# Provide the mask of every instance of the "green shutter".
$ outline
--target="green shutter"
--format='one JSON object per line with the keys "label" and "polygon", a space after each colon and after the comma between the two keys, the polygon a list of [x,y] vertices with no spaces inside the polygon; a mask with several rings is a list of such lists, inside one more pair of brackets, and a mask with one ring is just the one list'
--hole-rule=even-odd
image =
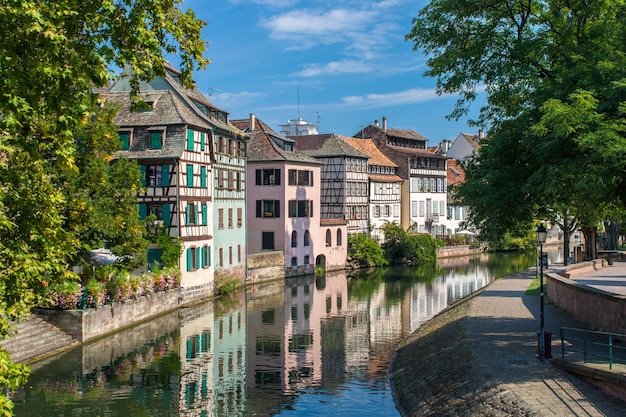
{"label": "green shutter", "polygon": [[204,246],[201,251],[201,267],[204,268],[206,267],[206,251]]}
{"label": "green shutter", "polygon": [[211,266],[211,248],[212,247],[208,246],[206,252],[207,250],[207,266]]}
{"label": "green shutter", "polygon": [[147,183],[146,179],[147,173],[147,166],[145,165],[140,165],[141,181],[142,186],[144,186],[145,187]]}
{"label": "green shutter", "polygon": [[189,164],[187,166],[187,187],[192,188],[193,186],[193,165]]}
{"label": "green shutter", "polygon": [[153,149],[161,149],[163,146],[163,142],[162,137],[163,133],[161,132],[150,132],[150,148]]}
{"label": "green shutter", "polygon": [[194,151],[194,131],[190,129],[188,129],[187,138],[187,150],[190,151]]}
{"label": "green shutter", "polygon": [[120,142],[120,149],[123,150],[127,150],[129,149],[130,135],[129,133],[125,132],[119,134]]}
{"label": "green shutter", "polygon": [[164,224],[166,226],[170,226],[171,207],[170,204],[163,204],[162,207],[162,212]]}
{"label": "green shutter", "polygon": [[190,221],[190,206],[191,205],[187,204],[186,209],[186,214],[185,225],[189,225],[190,224],[189,219]]}
{"label": "green shutter", "polygon": [[201,169],[201,188],[206,188],[207,184],[207,179],[206,174],[207,176],[207,171],[205,166],[202,166]]}
{"label": "green shutter", "polygon": [[197,247],[196,250],[196,269],[198,269],[200,268],[201,260],[201,247]]}
{"label": "green shutter", "polygon": [[144,220],[147,216],[147,205],[145,204],[138,204],[139,214],[140,219]]}
{"label": "green shutter", "polygon": [[203,204],[202,207],[202,216],[203,220],[202,221],[202,225],[207,226],[208,216],[207,204]]}
{"label": "green shutter", "polygon": [[162,173],[161,171],[162,178],[161,178],[163,187],[166,187],[170,185],[170,171],[169,173],[170,166],[166,164],[167,165],[162,165],[161,169]]}
{"label": "green shutter", "polygon": [[188,248],[187,251],[187,271],[191,271],[193,269],[192,264],[192,251],[195,249],[191,248]]}
{"label": "green shutter", "polygon": [[195,204],[194,206],[195,210],[195,220],[194,224],[198,225],[199,223],[198,219],[199,217],[199,210],[200,212],[199,204]]}
{"label": "green shutter", "polygon": [[206,133],[202,132],[200,134],[200,143],[201,151],[204,151],[205,149],[205,134]]}

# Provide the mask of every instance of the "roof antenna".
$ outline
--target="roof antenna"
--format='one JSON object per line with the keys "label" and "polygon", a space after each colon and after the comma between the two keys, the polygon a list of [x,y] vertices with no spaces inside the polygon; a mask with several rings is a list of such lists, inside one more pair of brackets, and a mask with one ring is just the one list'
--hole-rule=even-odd
{"label": "roof antenna", "polygon": [[300,88],[298,84],[297,95],[297,117],[299,121],[300,119]]}

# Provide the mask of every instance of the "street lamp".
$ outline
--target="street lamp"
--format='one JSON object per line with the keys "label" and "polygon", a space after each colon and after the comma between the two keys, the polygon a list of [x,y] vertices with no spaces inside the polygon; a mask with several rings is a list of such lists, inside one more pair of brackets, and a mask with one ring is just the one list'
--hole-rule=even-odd
{"label": "street lamp", "polygon": [[540,224],[536,230],[536,239],[539,244],[540,248],[539,260],[540,264],[540,273],[539,277],[540,281],[540,323],[539,346],[539,358],[542,363],[545,358],[545,350],[544,327],[544,298],[543,275],[543,254],[542,245],[546,242],[547,238],[547,231],[544,225]]}

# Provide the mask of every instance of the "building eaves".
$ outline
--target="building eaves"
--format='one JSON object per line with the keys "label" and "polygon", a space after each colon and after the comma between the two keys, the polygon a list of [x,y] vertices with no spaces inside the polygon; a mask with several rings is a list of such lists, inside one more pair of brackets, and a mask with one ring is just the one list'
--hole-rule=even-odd
{"label": "building eaves", "polygon": [[324,157],[343,156],[368,159],[371,157],[355,148],[335,134],[323,134],[321,135],[310,135],[293,137],[296,141],[296,148],[310,156],[319,157]]}
{"label": "building eaves", "polygon": [[368,165],[391,167],[397,168],[398,166],[379,149],[372,139],[360,139],[340,136],[340,139],[346,142],[353,147],[370,156],[368,161]]}

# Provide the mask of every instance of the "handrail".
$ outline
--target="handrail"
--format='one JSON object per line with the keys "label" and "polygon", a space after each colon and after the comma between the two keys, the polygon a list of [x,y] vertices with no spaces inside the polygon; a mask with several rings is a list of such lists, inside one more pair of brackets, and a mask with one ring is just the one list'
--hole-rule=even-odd
{"label": "handrail", "polygon": [[[560,331],[562,359],[565,359],[566,350],[571,353],[575,353],[582,354],[584,363],[591,361],[595,358],[600,359],[600,361],[608,361],[609,365],[609,369],[613,369],[613,364],[621,364],[626,365],[626,335],[622,334],[581,329],[566,327],[561,327]],[[575,348],[582,343],[582,347]],[[568,334],[566,338],[566,331]]]}

